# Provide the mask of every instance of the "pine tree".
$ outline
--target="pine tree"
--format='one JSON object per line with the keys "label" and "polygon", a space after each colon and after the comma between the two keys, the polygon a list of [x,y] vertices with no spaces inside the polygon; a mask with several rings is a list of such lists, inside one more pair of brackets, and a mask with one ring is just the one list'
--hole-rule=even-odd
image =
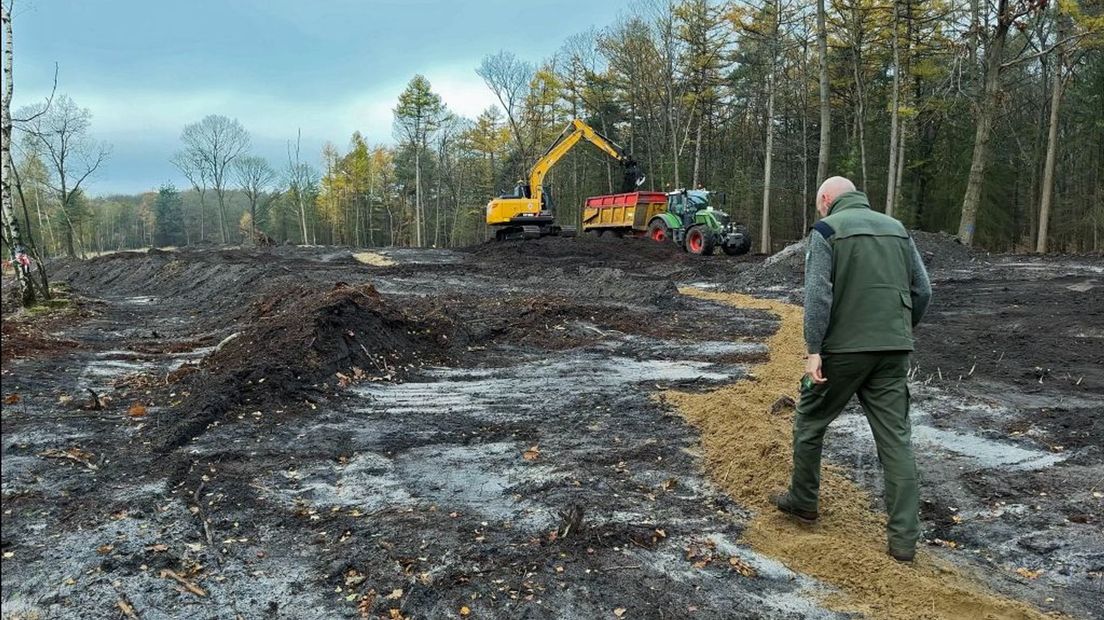
{"label": "pine tree", "polygon": [[154,244],[161,247],[181,244],[183,236],[183,214],[182,201],[178,191],[170,182],[160,186],[157,197],[154,203]]}

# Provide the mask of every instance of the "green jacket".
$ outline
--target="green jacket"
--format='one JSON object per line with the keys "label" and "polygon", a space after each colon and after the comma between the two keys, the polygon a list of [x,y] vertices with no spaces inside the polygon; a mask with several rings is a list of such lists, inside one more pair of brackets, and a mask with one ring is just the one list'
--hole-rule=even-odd
{"label": "green jacket", "polygon": [[905,227],[895,219],[871,209],[867,198],[861,191],[842,194],[833,204],[828,215],[814,225],[806,265],[806,339],[810,352],[840,353],[880,351],[910,351],[914,349],[912,328],[920,320],[931,294],[930,284],[920,256]]}

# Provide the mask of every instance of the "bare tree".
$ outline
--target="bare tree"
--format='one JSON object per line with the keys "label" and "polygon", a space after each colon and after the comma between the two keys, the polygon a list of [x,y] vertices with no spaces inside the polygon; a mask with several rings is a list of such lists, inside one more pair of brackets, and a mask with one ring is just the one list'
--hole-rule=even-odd
{"label": "bare tree", "polygon": [[212,185],[217,195],[221,242],[226,243],[228,239],[225,198],[232,162],[248,150],[250,143],[249,135],[238,121],[221,115],[208,115],[200,121],[186,126],[180,136],[185,145],[186,160],[192,165],[197,166],[201,172]]}
{"label": "bare tree", "polygon": [[257,238],[257,205],[267,189],[276,178],[276,173],[263,157],[250,155],[239,158],[234,163],[234,170],[236,178],[241,189],[249,201],[252,232],[251,243],[255,243]]}
{"label": "bare tree", "polygon": [[517,58],[512,52],[501,51],[496,54],[486,56],[476,71],[495,95],[505,112],[519,150],[523,156],[521,161],[529,161],[528,152],[521,133],[519,116],[523,102],[528,94],[529,86],[535,72],[533,65]]}
{"label": "bare tree", "polygon": [[301,129],[297,133],[297,139],[293,148],[289,140],[288,147],[288,161],[284,179],[287,186],[289,196],[295,203],[301,228],[302,242],[305,245],[310,243],[307,225],[306,212],[307,204],[311,201],[309,197],[315,189],[315,183],[318,175],[310,165],[300,160]]}
{"label": "bare tree", "polygon": [[205,242],[206,194],[208,186],[207,170],[198,154],[189,150],[176,152],[170,161],[189,181],[199,198],[198,216],[199,240]]}
{"label": "bare tree", "polygon": [[110,148],[107,144],[92,140],[88,134],[91,123],[91,112],[86,108],[80,108],[67,95],[60,95],[51,105],[28,108],[22,115],[31,119],[20,126],[42,150],[51,169],[50,187],[56,193],[66,225],[65,241],[67,254],[73,258],[77,255],[75,243],[77,236],[74,221],[81,217],[74,209],[83,183],[93,175],[109,156]]}

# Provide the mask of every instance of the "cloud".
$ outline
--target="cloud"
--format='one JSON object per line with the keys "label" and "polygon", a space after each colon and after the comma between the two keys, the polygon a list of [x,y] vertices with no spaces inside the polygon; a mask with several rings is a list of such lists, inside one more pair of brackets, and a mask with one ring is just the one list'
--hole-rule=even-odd
{"label": "cloud", "polygon": [[[304,160],[319,162],[322,144],[329,141],[343,149],[354,131],[360,131],[370,143],[393,144],[392,111],[409,78],[345,89],[344,95],[329,96],[325,93],[305,93],[294,99],[230,88],[198,89],[183,84],[179,89],[113,89],[97,90],[75,89],[68,93],[78,105],[91,109],[93,138],[114,144],[113,156],[90,190],[94,192],[142,192],[167,179],[182,184],[183,180],[168,161],[174,152],[180,148],[179,135],[184,126],[212,113],[237,118],[252,135],[255,151],[279,166],[286,160],[286,146],[301,129]],[[442,66],[423,73],[453,112],[472,118],[497,101],[471,66]],[[22,104],[39,101],[43,93],[32,93],[19,97]],[[143,173],[152,175],[143,182],[134,177]]]}

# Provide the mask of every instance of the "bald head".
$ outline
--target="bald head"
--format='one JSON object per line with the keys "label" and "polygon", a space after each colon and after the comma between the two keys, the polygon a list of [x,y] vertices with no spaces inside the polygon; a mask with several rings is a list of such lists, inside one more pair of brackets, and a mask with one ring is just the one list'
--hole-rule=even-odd
{"label": "bald head", "polygon": [[845,193],[857,191],[852,181],[842,176],[835,176],[827,179],[822,183],[817,192],[816,203],[816,208],[822,217],[827,215],[832,204],[839,196]]}

